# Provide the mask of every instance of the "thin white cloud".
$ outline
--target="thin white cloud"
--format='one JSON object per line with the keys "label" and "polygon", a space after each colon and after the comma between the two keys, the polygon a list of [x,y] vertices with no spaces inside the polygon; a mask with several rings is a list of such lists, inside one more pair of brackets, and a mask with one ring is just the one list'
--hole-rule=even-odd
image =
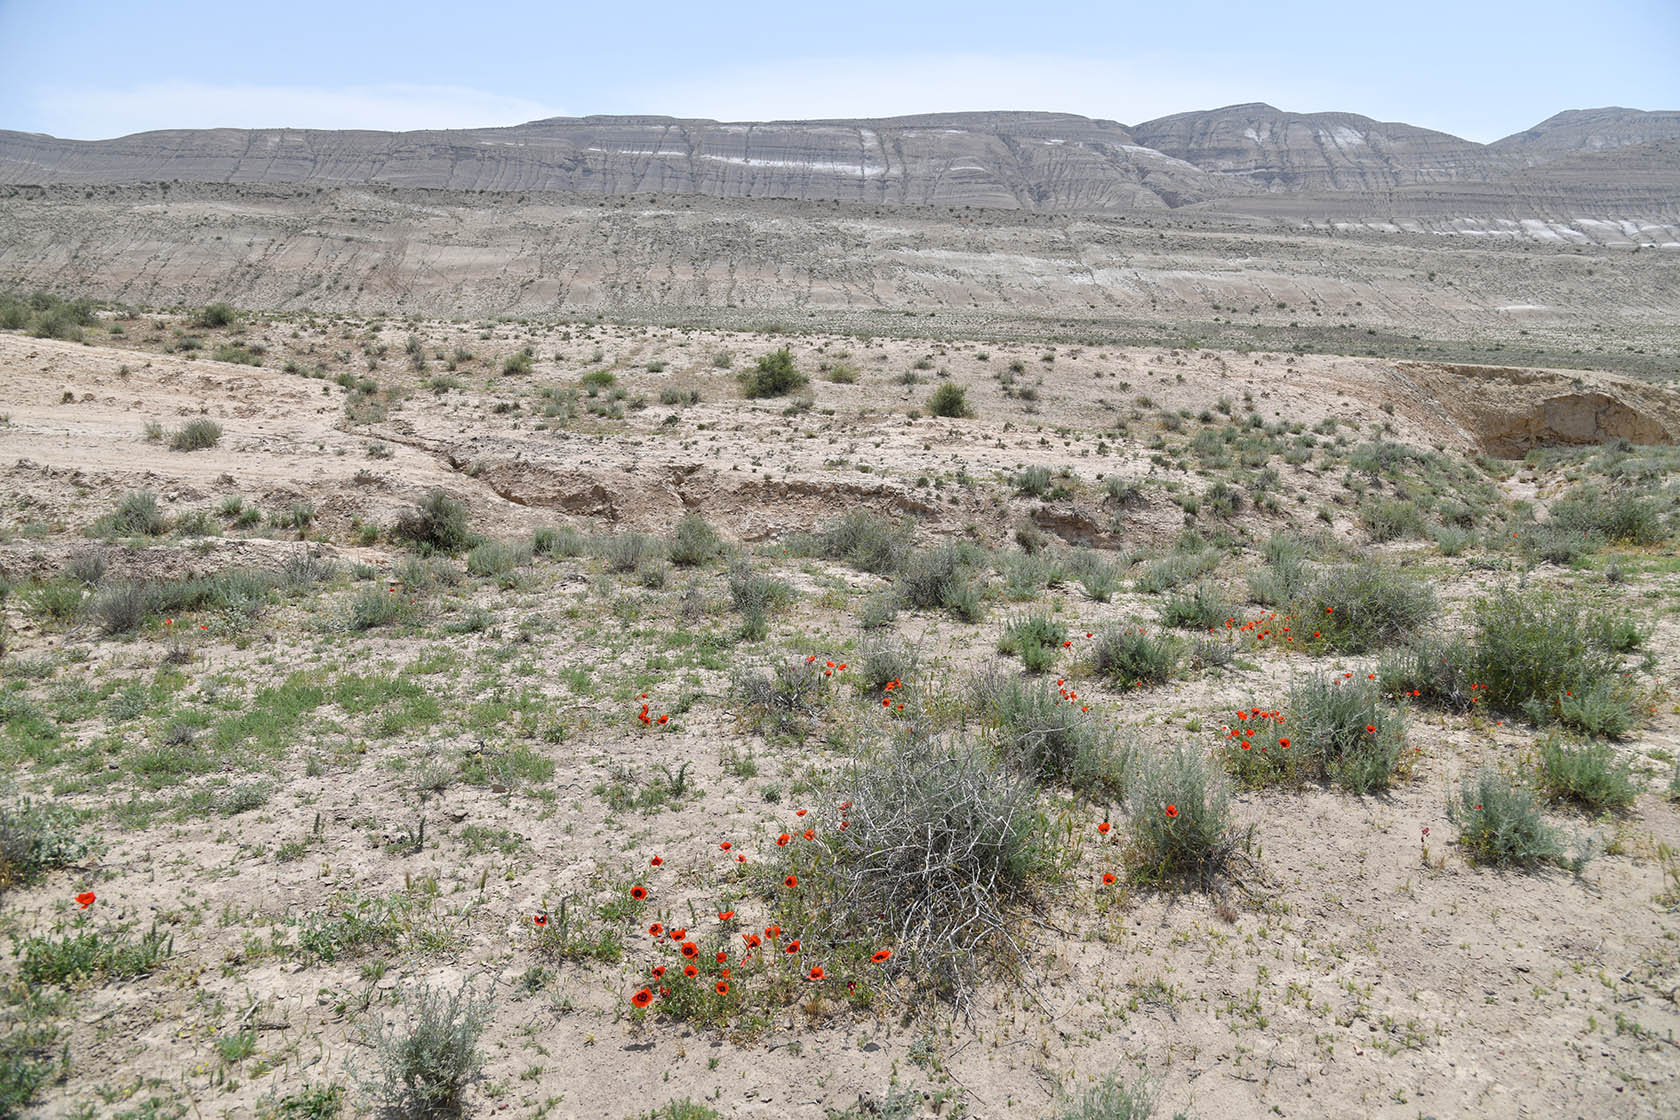
{"label": "thin white cloud", "polygon": [[116,90],[84,89],[53,90],[42,99],[41,110],[48,133],[65,138],[98,139],[157,129],[234,127],[402,130],[502,126],[564,114],[558,109],[527,99],[448,85],[386,84],[331,88],[295,86],[227,85],[169,81]]}
{"label": "thin white cloud", "polygon": [[724,70],[699,78],[641,84],[630,94],[632,111],[737,120],[848,118],[966,110],[1018,110],[1063,111],[1133,123],[1172,113],[1264,99],[1294,112],[1343,107],[1311,80],[1270,75],[1264,78],[1205,62],[1193,67],[1169,58],[1146,55],[1106,60],[1055,55],[994,53],[787,60]]}

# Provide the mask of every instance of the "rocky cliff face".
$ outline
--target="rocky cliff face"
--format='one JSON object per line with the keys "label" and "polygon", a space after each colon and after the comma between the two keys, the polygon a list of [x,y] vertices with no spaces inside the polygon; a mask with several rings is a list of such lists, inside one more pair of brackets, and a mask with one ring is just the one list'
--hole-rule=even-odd
{"label": "rocky cliff face", "polygon": [[1094,211],[1175,206],[1244,192],[1249,188],[1137,144],[1128,131],[1116,123],[1062,114],[940,114],[891,119],[730,124],[659,117],[556,118],[509,128],[401,133],[299,130],[215,130],[152,132],[107,141],[74,142],[33,134],[0,132],[0,183],[127,183],[169,181],[359,185],[494,191],[571,191],[616,195],[644,192],[742,197]]}
{"label": "rocky cliff face", "polygon": [[1510,158],[1490,153],[1485,146],[1440,132],[1343,113],[1294,114],[1260,103],[1169,116],[1141,124],[1132,130],[1140,143],[1210,171],[1270,192],[1375,191],[1403,185],[1489,178],[1504,173],[1514,164]]}

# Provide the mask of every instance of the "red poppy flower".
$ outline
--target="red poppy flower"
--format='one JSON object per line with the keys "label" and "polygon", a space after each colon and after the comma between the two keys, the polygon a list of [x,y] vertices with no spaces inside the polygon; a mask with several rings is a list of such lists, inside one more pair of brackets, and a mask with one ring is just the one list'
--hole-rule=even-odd
{"label": "red poppy flower", "polygon": [[715,985],[716,992],[720,995],[724,995],[728,993],[729,989],[729,983],[725,980],[719,980]]}
{"label": "red poppy flower", "polygon": [[697,957],[699,951],[697,945],[691,941],[684,941],[681,945],[681,953],[683,957],[691,959]]}
{"label": "red poppy flower", "polygon": [[810,841],[814,840],[814,829],[807,829],[802,835],[805,840]]}
{"label": "red poppy flower", "polygon": [[784,953],[789,954],[796,954],[800,951],[801,943],[798,939],[792,939],[784,948]]}
{"label": "red poppy flower", "polygon": [[821,966],[814,966],[808,971],[808,979],[815,981],[821,980],[825,978],[826,974]]}
{"label": "red poppy flower", "polygon": [[662,866],[664,860],[659,856],[655,856],[650,859],[650,865],[655,867]]}
{"label": "red poppy flower", "polygon": [[1176,819],[1179,814],[1179,810],[1175,804],[1168,804],[1165,809],[1165,814],[1168,819]]}
{"label": "red poppy flower", "polygon": [[662,714],[657,720],[658,725],[663,725],[668,722],[669,716],[664,714]]}
{"label": "red poppy flower", "polygon": [[1064,640],[1063,644],[1065,648],[1071,647],[1071,640]]}
{"label": "red poppy flower", "polygon": [[661,986],[659,990],[660,996],[666,998],[670,997],[670,989],[665,986]]}
{"label": "red poppy flower", "polygon": [[777,837],[776,842],[777,846],[785,846],[791,841],[791,836],[787,833],[782,833]]}
{"label": "red poppy flower", "polygon": [[1374,734],[1377,729],[1375,725],[1369,724],[1366,727],[1367,732]]}
{"label": "red poppy flower", "polygon": [[837,666],[838,671],[844,671],[848,668],[847,663],[842,663]]}
{"label": "red poppy flower", "polygon": [[1241,742],[1241,748],[1246,751],[1252,749],[1252,744],[1246,740]]}
{"label": "red poppy flower", "polygon": [[796,811],[796,817],[802,817],[807,814],[808,810],[803,808]]}
{"label": "red poppy flower", "polygon": [[689,964],[684,966],[684,976],[691,979],[697,977],[699,970],[694,964]]}
{"label": "red poppy flower", "polygon": [[765,936],[769,937],[773,939],[779,938],[782,932],[782,928],[778,925],[773,925],[765,927]]}
{"label": "red poppy flower", "polygon": [[728,841],[724,841],[719,844],[721,850],[728,851],[732,849],[732,842]]}
{"label": "red poppy flower", "polygon": [[715,953],[715,961],[720,964],[725,963],[728,959],[728,952],[720,950]]}
{"label": "red poppy flower", "polygon": [[784,878],[784,886],[789,889],[797,888],[798,884],[798,880],[797,876],[790,874]]}
{"label": "red poppy flower", "polygon": [[883,963],[891,957],[892,953],[890,949],[882,949],[877,951],[872,955],[871,960],[876,963]]}
{"label": "red poppy flower", "polygon": [[736,858],[738,863],[743,863],[747,862],[746,858],[744,854],[738,854]]}
{"label": "red poppy flower", "polygon": [[653,997],[651,991],[645,987],[638,991],[631,997],[631,1001],[634,1006],[639,1009],[645,1009],[651,1002]]}
{"label": "red poppy flower", "polygon": [[719,970],[719,974],[722,978],[727,979],[731,977],[731,970],[727,968]]}
{"label": "red poppy flower", "polygon": [[1101,834],[1105,835],[1110,831],[1112,826],[1109,821],[1105,820],[1098,824],[1097,831]]}
{"label": "red poppy flower", "polygon": [[647,896],[647,889],[642,885],[635,885],[630,890],[630,896],[633,900],[640,901],[644,900]]}
{"label": "red poppy flower", "polygon": [[884,708],[890,708],[892,703],[891,698],[883,698],[881,703]]}
{"label": "red poppy flower", "polygon": [[682,941],[686,936],[686,927],[680,928],[673,928],[668,931],[668,935],[672,941]]}
{"label": "red poppy flower", "polygon": [[1114,874],[1110,872],[1105,872],[1102,877],[1102,880],[1105,885],[1111,885],[1117,880]]}
{"label": "red poppy flower", "polygon": [[653,966],[650,973],[656,977],[663,977],[667,967],[663,965]]}
{"label": "red poppy flower", "polygon": [[747,933],[741,935],[744,942],[748,948],[755,948],[762,944],[761,938],[756,934]]}
{"label": "red poppy flower", "polygon": [[663,936],[664,930],[662,923],[655,922],[648,929],[649,935],[655,938],[659,938]]}
{"label": "red poppy flower", "polygon": [[1481,804],[1477,804],[1473,806],[1474,810],[1478,811],[1482,810],[1483,806]]}
{"label": "red poppy flower", "polygon": [[[533,925],[539,929],[545,928],[548,922],[548,917],[546,913],[540,912],[533,916]],[[92,901],[92,895],[77,897],[80,902],[85,896],[87,900],[83,905],[83,908]]]}
{"label": "red poppy flower", "polygon": [[78,894],[75,899],[79,904],[81,909],[87,909],[96,899],[96,895],[91,891]]}
{"label": "red poppy flower", "polygon": [[717,916],[719,921],[727,921],[731,920],[735,917],[735,913],[732,909],[728,911],[719,912]]}
{"label": "red poppy flower", "polygon": [[1278,740],[1280,746],[1284,749],[1288,749],[1290,745],[1290,738],[1285,737]]}

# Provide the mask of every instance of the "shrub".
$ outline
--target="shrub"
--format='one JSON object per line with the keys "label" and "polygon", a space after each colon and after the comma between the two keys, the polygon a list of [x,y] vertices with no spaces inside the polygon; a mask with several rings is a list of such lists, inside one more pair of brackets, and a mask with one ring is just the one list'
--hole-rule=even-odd
{"label": "shrub", "polygon": [[222,429],[219,424],[207,418],[192,419],[173,433],[170,438],[171,450],[187,452],[205,449],[217,445],[222,435]]}
{"label": "shrub", "polygon": [[35,612],[48,620],[67,623],[75,619],[82,609],[85,590],[79,583],[67,580],[54,580],[34,586],[30,598],[32,607]]}
{"label": "shrub", "polygon": [[977,416],[977,411],[970,406],[966,398],[966,389],[953,383],[947,382],[938,386],[930,397],[926,407],[930,415],[947,418],[971,418]]}
{"label": "shrub", "polygon": [[1239,845],[1230,823],[1229,788],[1222,775],[1209,766],[1203,751],[1181,745],[1162,751],[1139,751],[1131,758],[1126,779],[1126,798],[1133,857],[1141,877],[1152,882],[1175,876],[1190,876],[1205,881],[1225,868]]}
{"label": "shrub", "polygon": [[234,787],[226,792],[218,801],[216,805],[217,811],[226,816],[238,815],[261,807],[267,803],[271,795],[269,784],[262,782],[251,782]]}
{"label": "shrub", "polygon": [[1287,753],[1292,772],[1309,780],[1329,781],[1360,794],[1388,788],[1403,758],[1407,722],[1401,710],[1384,703],[1381,685],[1358,673],[1352,677],[1310,677],[1291,684],[1283,733],[1291,742]]}
{"label": "shrub", "polygon": [[1156,1094],[1146,1080],[1141,1077],[1129,1084],[1119,1081],[1112,1075],[1077,1094],[1066,1098],[1054,1115],[1053,1120],[1150,1120],[1156,1109]]}
{"label": "shrub", "polygon": [[973,701],[988,724],[986,736],[1006,764],[1041,781],[1062,781],[1084,795],[1117,801],[1124,794],[1124,779],[1129,752],[1118,743],[1110,723],[1081,711],[1077,703],[1070,703],[1046,681],[1033,682],[993,670],[974,678],[970,686]]}
{"label": "shrub", "polygon": [[198,311],[192,319],[193,326],[205,329],[214,329],[230,326],[238,320],[238,313],[226,303],[218,302],[206,306]]}
{"label": "shrub", "polygon": [[1467,529],[1450,526],[1444,526],[1437,529],[1434,534],[1434,539],[1443,557],[1455,557],[1460,555],[1475,541],[1475,534]]}
{"label": "shrub", "polygon": [[[1548,862],[1566,864],[1561,833],[1545,824],[1531,792],[1516,788],[1494,770],[1485,768],[1463,778],[1456,796],[1448,799],[1448,818],[1459,830],[1458,842],[1475,862],[1529,868]],[[1573,862],[1576,867],[1585,864],[1584,853]]]}
{"label": "shrub", "polygon": [[529,561],[531,557],[530,546],[503,541],[486,541],[470,548],[466,558],[466,569],[469,576],[486,577],[500,576]]}
{"label": "shrub", "polygon": [[1554,799],[1572,801],[1590,810],[1625,809],[1633,803],[1637,790],[1630,764],[1607,744],[1570,745],[1554,734],[1541,741],[1538,751],[1538,784]]}
{"label": "shrub", "polygon": [[1018,616],[1006,622],[998,643],[998,650],[1003,653],[1020,657],[1025,668],[1033,672],[1042,672],[1052,665],[1067,638],[1067,626],[1042,611]]}
{"label": "shrub", "polygon": [[808,384],[808,378],[796,369],[788,347],[783,348],[757,358],[755,369],[741,375],[744,394],[749,398],[762,398],[784,395]]}
{"label": "shrub", "polygon": [[1604,647],[1606,629],[1586,600],[1541,590],[1522,591],[1507,585],[1475,604],[1471,668],[1486,703],[1502,711],[1521,711],[1538,724],[1553,718],[1594,733],[1623,734],[1638,722],[1637,702],[1630,688],[1619,680],[1620,657]]}
{"label": "shrub", "polygon": [[89,588],[94,588],[102,581],[108,569],[108,560],[102,552],[94,551],[83,551],[75,554],[66,562],[63,572],[66,577]]}
{"label": "shrub", "polygon": [[964,608],[965,592],[972,594],[963,554],[955,545],[945,544],[933,549],[912,553],[904,562],[896,580],[896,587],[903,602],[913,609]]}
{"label": "shrub", "polygon": [[870,596],[865,600],[860,611],[860,628],[864,630],[884,629],[891,626],[896,621],[898,606],[897,597],[889,593],[879,593]]}
{"label": "shrub", "polygon": [[1162,624],[1168,626],[1204,630],[1220,626],[1231,616],[1233,607],[1207,584],[1197,584],[1190,595],[1175,595],[1168,599],[1161,613]]}
{"label": "shrub", "polygon": [[1121,565],[1110,561],[1089,550],[1082,550],[1075,553],[1069,568],[1079,580],[1083,591],[1091,600],[1099,602],[1109,602],[1113,594],[1122,587]]}
{"label": "shrub", "polygon": [[156,495],[149,491],[128,492],[120,499],[115,509],[97,522],[95,526],[96,531],[110,535],[160,536],[167,531],[168,522],[158,505]]}
{"label": "shrub", "polygon": [[879,575],[891,575],[902,566],[911,549],[914,527],[911,522],[899,522],[864,509],[854,509],[826,527],[816,536],[800,542],[802,546],[828,559],[839,561],[859,570]]}
{"label": "shrub", "polygon": [[405,540],[423,551],[434,551],[447,554],[459,553],[472,545],[474,537],[470,530],[466,507],[441,489],[432,489],[418,505],[400,514],[392,530],[392,536],[400,540]]}
{"label": "shrub", "polygon": [[378,1074],[367,1086],[389,1112],[406,1117],[461,1115],[466,1090],[482,1065],[477,1043],[489,1021],[491,999],[473,995],[465,982],[451,994],[425,985],[405,988],[401,994],[402,1014],[371,1027],[363,1024],[359,1038],[375,1050]]}
{"label": "shrub", "polygon": [[1209,547],[1194,551],[1178,551],[1146,565],[1136,582],[1138,592],[1155,594],[1170,590],[1212,572],[1223,559],[1223,553],[1216,547]]}
{"label": "shrub", "polygon": [[104,587],[93,598],[90,609],[107,635],[130,633],[139,628],[153,613],[155,594],[149,585],[137,582],[125,582]]}
{"label": "shrub", "polygon": [[1092,647],[1093,667],[1097,672],[1114,680],[1122,686],[1130,685],[1138,687],[1163,683],[1172,678],[1178,669],[1182,654],[1180,643],[1171,637],[1150,635],[1133,626],[1111,625],[1099,632]]}
{"label": "shrub", "polygon": [[1042,497],[1049,493],[1053,477],[1049,468],[1041,466],[1021,468],[1011,477],[1011,482],[1017,493],[1025,496]]}
{"label": "shrub", "polygon": [[914,647],[897,641],[876,639],[866,643],[856,656],[853,662],[856,672],[856,686],[863,692],[880,694],[887,684],[895,681],[902,682],[912,679],[916,676],[920,663],[919,651]]}
{"label": "shrub", "polygon": [[1650,545],[1662,542],[1668,535],[1663,522],[1663,512],[1656,498],[1623,491],[1609,496],[1596,488],[1583,488],[1551,508],[1552,521],[1562,528],[1580,534],[1635,545]]}
{"label": "shrub", "polygon": [[1296,614],[1322,634],[1324,647],[1342,653],[1362,653],[1406,642],[1434,617],[1437,607],[1432,589],[1401,574],[1397,570],[1378,561],[1367,560],[1326,570],[1313,583]]}
{"label": "shrub", "polygon": [[1140,480],[1117,475],[1111,475],[1104,481],[1104,490],[1106,497],[1117,505],[1126,506],[1138,503],[1143,497],[1143,484]]}
{"label": "shrub", "polygon": [[615,534],[596,539],[596,550],[605,562],[608,571],[619,573],[632,572],[649,560],[663,558],[663,543],[650,535],[632,532]]}
{"label": "shrub", "polygon": [[715,529],[703,515],[690,512],[680,519],[671,534],[666,551],[670,562],[680,567],[700,566],[710,561],[720,550],[721,542]]}
{"label": "shrub", "polygon": [[1262,553],[1267,567],[1249,574],[1248,585],[1251,601],[1266,606],[1281,606],[1295,599],[1305,590],[1311,575],[1307,562],[1308,550],[1307,543],[1289,533],[1274,533],[1263,546]]}
{"label": "shrub", "polygon": [[14,954],[20,958],[18,976],[24,983],[37,987],[53,984],[68,988],[79,981],[95,978],[116,980],[149,974],[172,950],[174,940],[154,927],[137,941],[131,940],[127,931],[98,931],[90,929],[55,939],[47,936],[33,936],[13,944]]}
{"label": "shrub", "polygon": [[57,309],[37,314],[30,324],[30,333],[32,337],[70,341],[82,341],[83,333],[81,325],[71,316]]}
{"label": "shrub", "polygon": [[364,588],[351,600],[346,625],[353,631],[361,632],[406,621],[412,616],[413,610],[405,599],[377,588]]}
{"label": "shrub", "polygon": [[37,805],[25,799],[15,806],[0,806],[0,891],[36,883],[44,871],[71,866],[101,848],[98,838],[85,834],[82,824],[83,815],[63,805]]}
{"label": "shrub", "polygon": [[1371,501],[1361,507],[1360,516],[1372,541],[1381,543],[1406,538],[1420,538],[1426,533],[1421,513],[1415,504],[1407,500],[1389,499]]}
{"label": "shrub", "polygon": [[842,930],[893,937],[905,973],[929,977],[940,991],[966,1007],[974,991],[973,982],[987,960],[1001,957],[1019,964],[1025,955],[1011,933],[1015,913],[1050,856],[1044,841],[1047,831],[1032,782],[992,767],[973,746],[912,733],[899,738],[874,757],[858,759],[843,780],[841,793],[850,804],[846,828],[827,830],[836,875],[835,924]]}
{"label": "shrub", "polygon": [[730,564],[727,580],[732,604],[744,617],[744,636],[751,640],[761,640],[768,632],[769,613],[793,601],[795,593],[789,585],[753,569],[746,559],[738,559]]}
{"label": "shrub", "polygon": [[535,552],[556,557],[574,557],[582,555],[587,549],[587,540],[573,528],[563,527],[544,527],[536,530],[533,539],[533,548]]}
{"label": "shrub", "polygon": [[861,374],[856,364],[843,360],[832,363],[826,371],[826,376],[829,381],[839,384],[855,384]]}
{"label": "shrub", "polygon": [[535,355],[533,349],[528,346],[518,352],[506,358],[502,364],[501,371],[504,376],[527,375],[533,371]]}
{"label": "shrub", "polygon": [[820,666],[802,659],[789,659],[778,663],[769,671],[742,670],[735,675],[731,687],[733,697],[748,709],[747,718],[750,723],[766,730],[767,734],[787,736],[801,740],[813,730],[822,700],[824,677]]}

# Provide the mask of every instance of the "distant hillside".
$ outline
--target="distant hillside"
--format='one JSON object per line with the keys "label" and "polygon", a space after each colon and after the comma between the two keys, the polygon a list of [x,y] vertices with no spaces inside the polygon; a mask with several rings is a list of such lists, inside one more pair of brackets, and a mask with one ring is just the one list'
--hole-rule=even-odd
{"label": "distant hillside", "polygon": [[[1654,142],[1680,139],[1680,112],[1600,109],[1563,112],[1526,131],[1487,146],[1423,128],[1344,113],[1292,114],[1260,103],[1168,116],[1131,127],[1069,114],[1021,112],[958,113],[875,119],[733,123],[664,117],[555,118],[504,128],[395,132],[282,129],[161,130],[91,143],[0,131],[0,185],[104,185],[165,182],[363,186],[506,192],[543,191],[621,196],[635,193],[1095,212],[1176,208],[1263,194],[1368,193],[1433,184],[1490,184],[1496,203],[1512,174],[1587,153],[1624,152],[1624,157],[1595,167],[1680,196],[1669,159],[1647,160]],[[1615,180],[1568,186],[1559,203],[1567,210],[1617,188]]]}

